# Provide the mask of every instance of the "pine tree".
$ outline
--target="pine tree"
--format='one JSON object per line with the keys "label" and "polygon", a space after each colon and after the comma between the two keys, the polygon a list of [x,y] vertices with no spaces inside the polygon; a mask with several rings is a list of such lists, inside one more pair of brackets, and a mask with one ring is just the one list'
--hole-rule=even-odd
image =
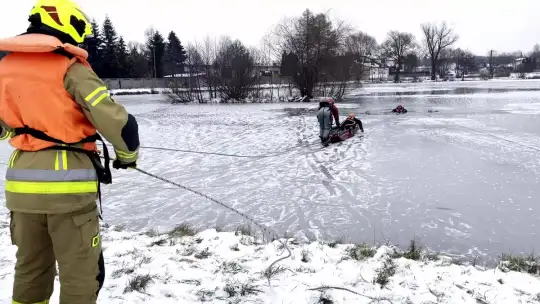
{"label": "pine tree", "polygon": [[142,52],[142,47],[139,43],[135,43],[131,42],[129,48],[129,55],[128,59],[129,73],[133,78],[144,78],[150,76],[149,63],[143,51]]}
{"label": "pine tree", "polygon": [[168,36],[168,41],[166,47],[165,59],[166,71],[173,75],[178,73],[182,73],[184,70],[184,64],[187,58],[185,50],[175,32],[171,31]]}
{"label": "pine tree", "polygon": [[131,77],[130,72],[131,68],[129,66],[129,54],[124,40],[122,36],[119,37],[116,49],[116,54],[118,62],[118,77],[123,78],[127,78]]}
{"label": "pine tree", "polygon": [[94,19],[91,23],[94,35],[94,38],[87,38],[85,41],[84,46],[87,51],[89,56],[88,61],[97,75],[101,77],[103,76],[103,57],[101,45],[102,45],[102,39],[98,24]]}
{"label": "pine tree", "polygon": [[163,37],[159,31],[155,31],[152,35],[150,35],[146,44],[147,52],[147,56],[150,66],[151,71],[152,69],[152,76],[159,78],[164,77],[164,61],[165,51],[166,45]]}
{"label": "pine tree", "polygon": [[118,37],[110,18],[106,16],[103,26],[103,65],[103,78],[117,78],[119,75],[119,65],[117,53],[115,49],[118,44]]}

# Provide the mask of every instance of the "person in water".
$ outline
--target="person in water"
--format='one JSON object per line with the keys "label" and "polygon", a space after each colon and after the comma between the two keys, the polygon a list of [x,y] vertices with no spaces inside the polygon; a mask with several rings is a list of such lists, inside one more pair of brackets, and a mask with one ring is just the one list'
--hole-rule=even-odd
{"label": "person in water", "polygon": [[344,122],[341,124],[341,129],[349,129],[354,128],[357,124],[362,133],[363,132],[364,132],[363,126],[361,120],[357,119],[355,115],[356,114],[350,113]]}
{"label": "person in water", "polygon": [[395,109],[392,110],[393,113],[404,114],[408,112],[402,105],[398,105]]}
{"label": "person in water", "polygon": [[321,142],[324,143],[328,141],[333,130],[332,126],[333,124],[333,120],[335,120],[337,126],[340,127],[339,116],[339,111],[335,104],[334,98],[330,98],[326,100],[321,102],[320,102],[317,114],[317,118],[319,123],[320,129],[320,133],[319,137],[321,138]]}

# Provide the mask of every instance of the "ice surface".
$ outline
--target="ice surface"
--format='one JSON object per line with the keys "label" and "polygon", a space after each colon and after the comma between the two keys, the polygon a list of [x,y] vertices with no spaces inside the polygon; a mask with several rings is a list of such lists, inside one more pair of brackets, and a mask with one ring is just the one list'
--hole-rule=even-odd
{"label": "ice surface", "polygon": [[[116,96],[138,119],[141,131],[141,141],[144,146],[156,146],[214,153],[236,154],[249,157],[233,157],[141,149],[141,168],[210,195],[225,202],[283,233],[287,232],[311,238],[333,239],[344,236],[354,242],[388,238],[397,244],[405,244],[416,235],[436,250],[462,253],[474,246],[491,258],[503,251],[531,253],[540,239],[534,226],[540,216],[537,206],[539,162],[534,149],[540,147],[539,116],[515,111],[538,109],[539,102],[538,91],[532,91],[540,82],[526,81],[493,82],[437,83],[409,84],[412,88],[423,89],[435,86],[453,92],[456,86],[469,85],[473,95],[447,95],[443,97],[418,98],[414,96],[348,97],[349,102],[340,104],[341,114],[356,112],[364,123],[366,134],[323,149],[318,143],[318,128],[315,116],[317,105],[308,103],[205,105],[169,105],[160,95]],[[112,224],[128,224],[132,229],[167,228],[186,221],[205,227],[218,224],[231,228],[246,220],[200,197],[136,172],[115,171],[114,185],[103,187],[105,220]],[[391,115],[387,112],[401,102],[410,112],[405,115]],[[11,149],[3,141],[0,145],[0,161],[7,162]],[[451,223],[443,219],[447,216],[460,219]],[[499,92],[500,88],[511,88],[516,91]],[[481,84],[494,90],[487,94]]]}
{"label": "ice surface", "polygon": [[[142,149],[139,167],[212,196],[282,233],[289,233],[301,237],[328,240],[342,237],[351,242],[390,240],[394,244],[404,246],[415,236],[432,249],[446,252],[492,258],[503,252],[526,253],[534,252],[540,239],[537,231],[540,163],[537,156],[540,148],[539,81],[496,81],[410,84],[428,97],[419,98],[414,95],[378,95],[366,86],[367,96],[353,94],[340,104],[342,116],[353,110],[362,119],[366,134],[323,149],[318,143],[318,128],[315,115],[317,105],[308,103],[254,104],[170,105],[158,95],[117,96],[116,100],[124,104],[139,120],[142,146],[159,146],[186,150],[234,154],[248,157],[234,157]],[[125,225],[134,230],[156,228],[163,231],[183,222],[189,222],[203,228],[219,225],[230,228],[245,222],[243,218],[203,198],[133,171],[114,171],[114,184],[103,187],[104,218],[110,224]],[[0,144],[0,161],[6,163],[12,150],[6,142]],[[410,111],[405,115],[395,115],[388,112],[400,102]],[[432,87],[439,90],[432,95],[424,89]],[[12,258],[13,251],[5,251],[6,258]],[[9,241],[5,233],[1,241]]]}

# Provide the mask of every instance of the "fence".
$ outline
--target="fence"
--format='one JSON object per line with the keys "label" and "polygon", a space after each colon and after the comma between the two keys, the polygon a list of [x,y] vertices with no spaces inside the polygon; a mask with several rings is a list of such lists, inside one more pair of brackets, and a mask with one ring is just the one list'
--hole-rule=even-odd
{"label": "fence", "polygon": [[103,79],[109,90],[126,89],[152,88],[167,88],[168,78],[110,78],[108,79]]}

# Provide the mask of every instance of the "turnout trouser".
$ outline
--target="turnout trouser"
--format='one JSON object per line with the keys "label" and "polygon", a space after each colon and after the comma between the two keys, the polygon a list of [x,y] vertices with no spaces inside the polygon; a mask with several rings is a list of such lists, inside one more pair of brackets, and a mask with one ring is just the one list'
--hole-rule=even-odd
{"label": "turnout trouser", "polygon": [[13,304],[47,304],[53,292],[54,281],[56,273],[56,261],[58,261],[60,285],[60,304],[96,304],[98,292],[103,285],[105,274],[97,209],[95,205],[76,213],[64,214],[35,214],[15,212],[11,212],[11,222],[10,226],[12,241],[18,248],[17,252],[13,290]]}

